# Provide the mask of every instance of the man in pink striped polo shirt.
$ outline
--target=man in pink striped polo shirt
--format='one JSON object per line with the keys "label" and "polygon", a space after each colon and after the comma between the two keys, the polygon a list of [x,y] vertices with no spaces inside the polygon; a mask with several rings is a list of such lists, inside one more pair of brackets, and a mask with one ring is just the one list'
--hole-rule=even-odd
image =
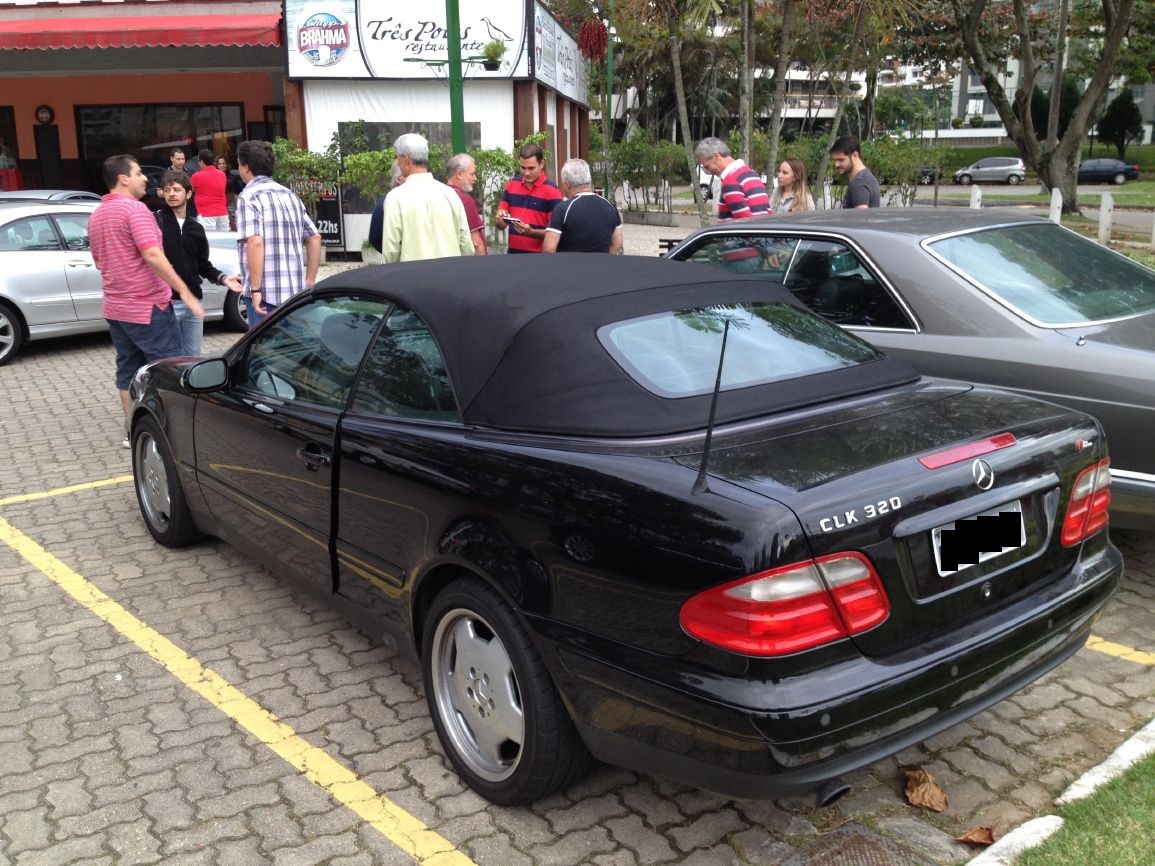
{"label": "man in pink striped polo shirt", "polygon": [[[126,420],[129,406],[129,385],[137,369],[147,362],[180,355],[181,335],[172,307],[172,292],[177,293],[193,315],[203,319],[203,311],[196,297],[175,271],[163,253],[162,236],[157,221],[140,199],[145,195],[148,182],[137,161],[129,154],[106,158],[102,168],[104,181],[110,192],[93,212],[88,225],[91,250],[96,267],[101,271],[103,287],[103,316],[107,321],[116,353],[116,382]],[[122,443],[126,448],[131,446],[126,434]]]}
{"label": "man in pink striped polo shirt", "polygon": [[769,214],[769,195],[761,176],[742,160],[733,157],[727,144],[717,137],[709,137],[701,141],[694,151],[700,165],[711,174],[720,177],[720,189],[718,197],[718,221],[724,221],[740,219]]}

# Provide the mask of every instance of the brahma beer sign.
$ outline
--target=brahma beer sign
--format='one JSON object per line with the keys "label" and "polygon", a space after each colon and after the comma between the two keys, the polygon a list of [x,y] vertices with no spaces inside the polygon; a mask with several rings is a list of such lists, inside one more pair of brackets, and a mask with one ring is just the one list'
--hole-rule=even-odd
{"label": "brahma beer sign", "polygon": [[[286,0],[285,13],[289,78],[357,78],[402,79],[445,77],[444,67],[448,54],[444,0],[421,4],[407,4],[369,0]],[[458,0],[462,58],[477,58],[462,65],[467,78],[527,78],[533,76],[525,3],[520,0]],[[486,71],[480,62],[484,45],[496,39],[507,47],[498,70]]]}

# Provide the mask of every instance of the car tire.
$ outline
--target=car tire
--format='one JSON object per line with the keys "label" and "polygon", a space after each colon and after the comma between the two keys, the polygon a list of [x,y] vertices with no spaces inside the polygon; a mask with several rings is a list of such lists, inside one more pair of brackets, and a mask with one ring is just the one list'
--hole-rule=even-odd
{"label": "car tire", "polygon": [[484,581],[472,577],[455,580],[435,597],[425,621],[422,638],[423,674],[428,707],[442,745],[463,782],[492,803],[508,806],[527,805],[565,788],[589,768],[590,758],[526,629],[508,603]]}
{"label": "car tire", "polygon": [[929,185],[933,183],[933,177],[928,174],[922,174],[919,178],[919,183],[922,185]]}
{"label": "car tire", "polygon": [[223,308],[223,316],[225,325],[230,331],[243,332],[248,330],[247,308],[244,302],[244,298],[242,292],[236,292],[229,290],[226,295]]}
{"label": "car tire", "polygon": [[963,174],[958,177],[957,182],[961,185],[965,186],[969,186],[973,182],[973,178],[968,174]]}
{"label": "car tire", "polygon": [[710,186],[704,184],[700,187],[701,189],[702,196],[705,201],[710,201],[712,198],[712,190]]}
{"label": "car tire", "polygon": [[0,301],[0,366],[9,362],[19,353],[24,341],[23,327],[19,317],[14,309],[7,303]]}
{"label": "car tire", "polygon": [[1113,175],[1112,182],[1116,185],[1121,185],[1125,183],[1126,177],[1124,173],[1120,172]]}
{"label": "car tire", "polygon": [[1009,185],[1018,185],[1021,181],[1023,179],[1016,175],[1013,174],[1009,176],[1007,181]]}
{"label": "car tire", "polygon": [[148,530],[155,540],[163,546],[173,548],[186,547],[204,537],[193,521],[169,447],[156,421],[150,417],[145,417],[134,426],[131,438],[134,484],[140,509]]}

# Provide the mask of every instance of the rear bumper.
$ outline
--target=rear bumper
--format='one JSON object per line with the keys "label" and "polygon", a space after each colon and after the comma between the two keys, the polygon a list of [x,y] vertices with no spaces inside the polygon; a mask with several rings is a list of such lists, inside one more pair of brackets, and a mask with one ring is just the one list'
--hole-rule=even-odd
{"label": "rear bumper", "polygon": [[[858,682],[857,689],[831,695],[828,677],[821,671],[804,675],[813,679],[814,702],[804,706],[779,706],[775,695],[784,690],[781,683],[745,680],[749,701],[737,706],[732,696],[743,691],[739,678],[703,672],[681,661],[666,659],[663,674],[624,669],[618,659],[596,658],[573,646],[558,647],[559,684],[587,746],[598,759],[651,774],[668,777],[725,795],[744,798],[772,798],[807,792],[824,782],[869,765],[955,725],[1030,684],[1078,651],[1089,636],[1092,624],[1118,584],[1124,567],[1118,549],[1107,545],[1058,582],[1067,589],[1033,606],[1031,614],[987,634],[959,634],[915,659],[856,662],[858,676],[839,675],[836,680]],[[788,691],[797,696],[797,682]]]}

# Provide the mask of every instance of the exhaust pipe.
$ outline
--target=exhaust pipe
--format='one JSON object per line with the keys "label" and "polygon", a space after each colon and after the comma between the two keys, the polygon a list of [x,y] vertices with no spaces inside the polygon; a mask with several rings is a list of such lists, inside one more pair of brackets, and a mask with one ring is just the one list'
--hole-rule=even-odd
{"label": "exhaust pipe", "polygon": [[831,805],[849,792],[851,786],[840,777],[826,781],[814,790],[816,808],[824,808]]}

